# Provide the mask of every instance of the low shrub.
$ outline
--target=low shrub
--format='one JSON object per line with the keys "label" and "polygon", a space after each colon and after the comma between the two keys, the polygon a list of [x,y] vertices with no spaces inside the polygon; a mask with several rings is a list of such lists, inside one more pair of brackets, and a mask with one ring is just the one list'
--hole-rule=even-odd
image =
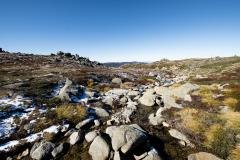
{"label": "low shrub", "polygon": [[58,118],[61,120],[66,120],[70,121],[74,123],[78,123],[78,122],[83,120],[87,115],[87,111],[85,107],[79,105],[75,105],[67,104],[66,105],[62,105],[56,108],[56,111],[55,109]]}
{"label": "low shrub", "polygon": [[204,144],[216,154],[225,159],[227,158],[233,149],[235,145],[235,140],[236,130],[229,128],[223,128],[221,125],[217,124],[216,125],[212,125],[205,133],[206,138]]}
{"label": "low shrub", "polygon": [[42,131],[48,127],[52,125],[53,125],[53,121],[51,120],[49,120],[45,118],[43,119],[38,119],[36,123],[34,124],[34,128],[33,129],[35,133]]}
{"label": "low shrub", "polygon": [[61,99],[57,97],[52,97],[54,98],[50,98],[49,101],[48,99],[46,103],[48,107],[54,107],[62,104],[62,103]]}

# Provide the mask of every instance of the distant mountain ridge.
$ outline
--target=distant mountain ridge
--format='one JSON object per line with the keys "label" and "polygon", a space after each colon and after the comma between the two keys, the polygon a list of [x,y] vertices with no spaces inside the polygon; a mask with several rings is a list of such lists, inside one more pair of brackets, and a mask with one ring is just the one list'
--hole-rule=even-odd
{"label": "distant mountain ridge", "polygon": [[141,62],[134,61],[130,62],[109,62],[103,63],[104,66],[111,67],[117,67],[115,68],[119,67],[124,66],[122,65],[133,64],[146,64],[146,62]]}

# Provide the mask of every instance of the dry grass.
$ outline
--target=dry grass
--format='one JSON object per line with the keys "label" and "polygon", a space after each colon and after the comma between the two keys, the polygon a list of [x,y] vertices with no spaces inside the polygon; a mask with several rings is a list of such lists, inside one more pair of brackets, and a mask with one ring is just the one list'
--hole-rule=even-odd
{"label": "dry grass", "polygon": [[225,113],[220,115],[221,119],[225,120],[226,122],[225,126],[228,127],[236,129],[239,129],[240,131],[240,112],[237,112],[229,111]]}
{"label": "dry grass", "polygon": [[90,78],[87,82],[87,87],[89,88],[93,88],[94,84],[94,81],[91,79]]}
{"label": "dry grass", "polygon": [[205,139],[206,137],[204,144],[205,146],[210,147],[211,147],[211,145],[215,139],[216,135],[216,133],[220,131],[222,127],[222,126],[218,124],[213,124],[215,125],[210,126],[208,130],[204,133],[205,135]]}
{"label": "dry grass", "polygon": [[204,144],[205,145],[215,153],[221,157],[225,159],[228,157],[234,148],[236,142],[235,141],[235,136],[237,133],[237,131],[231,128],[223,128],[223,126],[216,124],[217,125],[212,125],[205,133],[206,138]]}
{"label": "dry grass", "polygon": [[218,89],[217,85],[213,85],[207,86],[208,85],[204,85],[200,86],[198,94],[202,97],[202,102],[208,106],[215,107],[217,107],[221,105],[221,101],[220,101],[216,99],[215,100],[213,96],[218,90]]}
{"label": "dry grass", "polygon": [[55,133],[44,132],[46,133],[43,134],[43,138],[47,141],[54,141],[55,139],[55,135],[56,137]]}
{"label": "dry grass", "polygon": [[201,132],[203,128],[203,126],[198,118],[198,113],[200,112],[196,109],[190,108],[185,108],[175,114],[179,116],[180,116],[180,117],[182,121],[183,122],[181,122],[184,127],[192,131],[193,132]]}
{"label": "dry grass", "polygon": [[234,98],[228,97],[229,98],[225,98],[223,102],[227,107],[228,105],[231,109],[236,110],[238,102],[238,100]]}
{"label": "dry grass", "polygon": [[85,107],[78,105],[74,105],[66,104],[68,105],[63,105],[59,107],[56,108],[56,113],[58,118],[62,120],[64,119],[70,121],[74,123],[78,123],[78,122],[83,120],[87,115],[87,111]]}
{"label": "dry grass", "polygon": [[237,146],[236,148],[232,150],[230,155],[229,158],[231,160],[239,160],[240,158],[240,146]]}

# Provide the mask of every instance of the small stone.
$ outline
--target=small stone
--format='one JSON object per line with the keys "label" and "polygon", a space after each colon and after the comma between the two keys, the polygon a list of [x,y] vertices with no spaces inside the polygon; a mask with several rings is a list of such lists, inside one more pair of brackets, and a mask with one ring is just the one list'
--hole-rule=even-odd
{"label": "small stone", "polygon": [[72,146],[73,145],[82,140],[83,138],[83,132],[79,131],[78,132],[76,131],[74,132],[73,132],[69,138],[69,142]]}
{"label": "small stone", "polygon": [[71,128],[73,129],[71,129],[64,134],[65,137],[67,137],[71,135],[75,130],[76,129]]}
{"label": "small stone", "polygon": [[94,120],[94,123],[95,127],[99,127],[101,124],[102,123],[98,120]]}
{"label": "small stone", "polygon": [[112,81],[112,83],[121,84],[122,82],[123,81],[119,78],[113,78]]}
{"label": "small stone", "polygon": [[87,119],[86,119],[78,123],[75,127],[75,128],[80,129],[88,125],[92,122],[93,122],[94,119],[93,118],[89,118]]}
{"label": "small stone", "polygon": [[94,108],[94,109],[97,116],[100,117],[108,117],[109,115],[109,114],[105,109],[97,107]]}
{"label": "small stone", "polygon": [[92,142],[93,141],[96,136],[97,138],[98,133],[95,129],[94,131],[92,131],[86,134],[85,136],[85,140],[88,142]]}

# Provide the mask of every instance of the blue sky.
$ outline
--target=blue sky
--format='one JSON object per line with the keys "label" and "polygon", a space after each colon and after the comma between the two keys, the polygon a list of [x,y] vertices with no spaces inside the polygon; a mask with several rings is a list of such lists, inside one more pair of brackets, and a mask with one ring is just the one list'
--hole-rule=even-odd
{"label": "blue sky", "polygon": [[92,60],[97,60],[101,62],[114,61],[156,61],[162,58],[175,59],[180,59],[194,57],[231,56],[235,54],[239,55],[240,51],[240,0],[0,0],[1,13],[0,14],[0,47],[9,51],[17,51],[30,53],[45,54],[55,53],[60,50],[68,52],[77,53],[82,56],[88,57]]}

